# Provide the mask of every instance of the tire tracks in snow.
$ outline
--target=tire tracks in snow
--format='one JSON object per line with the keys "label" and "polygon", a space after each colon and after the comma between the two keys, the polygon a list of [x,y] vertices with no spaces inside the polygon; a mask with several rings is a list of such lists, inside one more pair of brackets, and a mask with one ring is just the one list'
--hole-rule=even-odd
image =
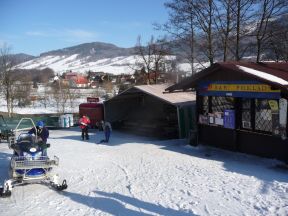
{"label": "tire tracks in snow", "polygon": [[[126,168],[112,161],[112,165],[113,164],[117,167],[125,174],[125,179],[127,183],[128,181],[128,185],[126,185],[126,189],[127,188],[129,193],[133,199],[137,199],[133,193],[132,192],[132,184],[130,179],[132,179],[129,176],[129,174]],[[139,212],[143,213],[142,209],[139,207],[135,206],[133,206],[139,210]]]}
{"label": "tire tracks in snow", "polygon": [[127,184],[126,187],[128,190],[131,196],[133,196],[134,199],[134,196],[132,192],[131,185],[132,187],[131,179],[130,181],[129,175],[126,168],[114,162],[111,163],[120,169],[123,173],[124,173],[126,182],[128,182],[128,186]]}

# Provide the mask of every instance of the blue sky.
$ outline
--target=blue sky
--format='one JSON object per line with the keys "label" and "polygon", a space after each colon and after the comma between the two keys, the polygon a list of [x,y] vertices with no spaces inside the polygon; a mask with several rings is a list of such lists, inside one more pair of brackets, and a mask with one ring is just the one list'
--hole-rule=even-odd
{"label": "blue sky", "polygon": [[24,53],[36,56],[43,52],[59,49],[84,43],[97,41],[102,42],[112,43],[120,47],[131,47],[136,44],[137,36],[141,34],[143,45],[150,39],[152,35],[157,36],[164,34],[154,30],[152,23],[156,22],[163,23],[167,20],[168,15],[163,3],[168,0],[63,0],[0,0],[0,47],[5,43],[11,47],[11,53]]}

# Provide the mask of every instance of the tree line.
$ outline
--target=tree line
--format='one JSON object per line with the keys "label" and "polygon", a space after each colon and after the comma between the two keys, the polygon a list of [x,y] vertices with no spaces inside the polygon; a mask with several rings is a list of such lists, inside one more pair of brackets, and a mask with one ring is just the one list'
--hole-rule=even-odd
{"label": "tree line", "polygon": [[[54,71],[49,68],[41,69],[20,69],[16,67],[17,63],[17,58],[11,54],[11,48],[5,44],[0,49],[0,98],[5,100],[7,109],[7,113],[10,118],[13,114],[16,106],[20,107],[31,106],[35,107],[35,105],[40,103],[45,108],[53,106],[56,108],[58,113],[63,113],[67,112],[69,107],[73,107],[78,106],[77,98],[85,97],[99,97],[104,95],[103,91],[96,89],[83,94],[80,90],[70,85],[70,81],[65,79],[64,74],[56,76]],[[111,92],[113,89],[111,82],[106,81],[100,86],[107,92]]]}
{"label": "tree line", "polygon": [[256,63],[265,60],[284,61],[288,61],[288,17],[287,13],[288,5],[288,1],[284,0],[171,0],[164,3],[168,13],[168,21],[162,24],[156,23],[155,25],[156,29],[166,32],[170,40],[174,42],[174,46],[181,51],[182,55],[191,65],[192,74],[195,74],[194,63],[200,63],[207,61],[212,64],[216,61],[227,61],[234,60],[238,61],[242,60],[245,56],[255,54]]}
{"label": "tree line", "polygon": [[[11,48],[6,45],[0,48],[0,88],[1,98],[4,98],[6,104],[8,116],[11,117],[14,112],[14,107],[17,106],[24,107],[28,105],[33,105],[37,101],[41,103],[46,108],[50,103],[56,104],[58,111],[64,113],[68,103],[69,103],[72,108],[74,106],[73,102],[79,94],[78,90],[72,89],[67,85],[64,85],[59,82],[49,82],[55,75],[54,71],[50,68],[46,68],[41,70],[35,69],[19,69],[15,68],[17,63],[17,59],[11,53]],[[34,94],[33,96],[32,91],[37,92],[38,84],[41,83],[45,85],[41,94],[42,95]]]}

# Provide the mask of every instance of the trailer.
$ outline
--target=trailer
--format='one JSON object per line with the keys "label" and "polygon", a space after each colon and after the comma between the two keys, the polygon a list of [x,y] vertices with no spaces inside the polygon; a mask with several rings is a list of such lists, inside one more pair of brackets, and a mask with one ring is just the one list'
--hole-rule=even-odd
{"label": "trailer", "polygon": [[103,103],[99,101],[99,98],[87,98],[87,103],[83,103],[79,105],[79,116],[81,117],[84,115],[88,116],[90,119],[91,123],[90,123],[92,128],[96,127],[96,123],[101,121],[104,120],[104,107]]}

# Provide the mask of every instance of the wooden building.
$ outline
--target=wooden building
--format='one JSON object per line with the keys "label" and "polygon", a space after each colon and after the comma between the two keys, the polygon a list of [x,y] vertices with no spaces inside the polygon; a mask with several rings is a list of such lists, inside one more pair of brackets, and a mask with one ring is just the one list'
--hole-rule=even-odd
{"label": "wooden building", "polygon": [[136,134],[138,134],[163,138],[181,138],[188,137],[190,129],[193,129],[195,119],[194,117],[196,101],[195,94],[191,92],[171,93],[163,93],[168,86],[163,84],[159,85],[144,85],[131,87],[104,103],[105,115],[105,119],[111,122],[114,127],[125,130],[128,130]]}
{"label": "wooden building", "polygon": [[197,115],[198,137],[199,143],[210,145],[222,148],[260,156],[279,159],[288,162],[287,119],[288,79],[288,63],[257,63],[229,62],[227,63],[216,63],[182,82],[168,88],[166,90],[172,92],[179,91],[196,90],[197,98]]}

